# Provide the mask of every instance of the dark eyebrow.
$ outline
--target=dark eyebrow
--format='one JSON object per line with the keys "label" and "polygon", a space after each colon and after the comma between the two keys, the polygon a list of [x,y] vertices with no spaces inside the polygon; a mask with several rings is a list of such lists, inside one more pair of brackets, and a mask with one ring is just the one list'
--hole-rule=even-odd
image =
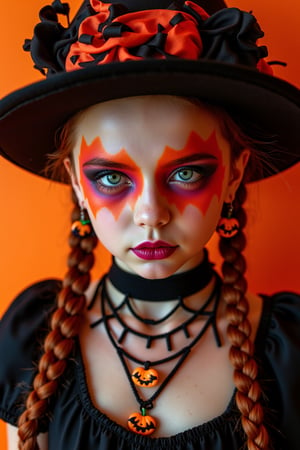
{"label": "dark eyebrow", "polygon": [[216,162],[218,161],[217,157],[211,154],[205,153],[197,153],[190,155],[186,156],[173,160],[166,164],[164,165],[167,167],[179,164],[186,164],[186,163],[200,160],[204,159],[208,160],[206,159],[214,160],[212,161]]}
{"label": "dark eyebrow", "polygon": [[86,161],[83,165],[83,167],[88,166],[98,166],[114,168],[125,169],[133,169],[129,165],[122,163],[105,159],[103,158],[93,158],[93,159]]}
{"label": "dark eyebrow", "polygon": [[[169,167],[175,165],[186,164],[186,163],[200,160],[205,159],[210,159],[217,163],[217,159],[214,155],[205,153],[197,153],[190,155],[173,160],[165,164],[165,167]],[[115,161],[108,160],[103,158],[94,158],[83,163],[83,167],[90,166],[97,166],[114,168],[119,169],[125,169],[130,170],[131,168],[129,165]]]}

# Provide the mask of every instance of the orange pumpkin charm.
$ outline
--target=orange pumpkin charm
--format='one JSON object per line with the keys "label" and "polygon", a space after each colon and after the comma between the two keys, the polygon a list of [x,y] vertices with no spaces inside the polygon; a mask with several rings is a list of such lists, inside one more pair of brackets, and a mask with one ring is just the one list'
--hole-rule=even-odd
{"label": "orange pumpkin charm", "polygon": [[226,238],[230,238],[234,236],[238,233],[239,229],[239,223],[237,219],[233,218],[228,218],[224,217],[219,220],[219,222],[217,226],[217,231],[220,236]]}
{"label": "orange pumpkin charm", "polygon": [[146,436],[152,434],[156,429],[156,423],[155,419],[151,416],[146,414],[146,410],[142,407],[142,413],[136,412],[130,415],[128,419],[128,426],[129,430],[134,432],[138,434]]}
{"label": "orange pumpkin charm", "polygon": [[147,388],[154,387],[158,382],[158,372],[154,369],[145,367],[145,368],[141,367],[137,367],[132,373],[132,379],[135,384],[140,387],[149,387]]}
{"label": "orange pumpkin charm", "polygon": [[86,237],[90,235],[92,230],[90,225],[90,221],[89,220],[85,221],[78,220],[74,222],[73,223],[71,229],[72,232],[75,236],[80,237]]}

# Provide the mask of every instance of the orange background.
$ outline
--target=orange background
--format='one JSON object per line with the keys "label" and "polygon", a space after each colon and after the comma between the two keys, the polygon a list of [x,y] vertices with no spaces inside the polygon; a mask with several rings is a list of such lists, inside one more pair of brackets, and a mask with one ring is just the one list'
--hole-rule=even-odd
{"label": "orange background", "polygon": [[[65,270],[65,256],[67,252],[66,239],[69,227],[69,215],[70,209],[68,188],[29,174],[0,158],[0,179],[1,215],[0,242],[1,246],[0,271],[1,296],[0,301],[0,317],[14,296],[27,285],[39,279],[62,276]],[[300,220],[299,216],[300,164],[294,168],[290,169],[283,174],[250,186],[247,204],[248,218],[248,246],[246,253],[248,264],[248,278],[250,289],[255,292],[271,293],[280,289],[300,290],[299,268],[300,264]],[[0,93],[1,97],[13,90],[41,78],[40,73],[32,69],[30,56],[22,51],[22,44],[25,37],[31,38],[33,26],[38,22],[38,10],[46,4],[46,0],[27,0],[15,2],[2,2],[0,36],[2,63],[0,74]],[[265,31],[266,37],[261,41],[269,46],[269,60],[280,60],[288,63],[287,68],[275,67],[275,74],[299,86],[299,57],[300,51],[299,32],[300,2],[296,0],[285,0],[284,3],[272,0],[230,0],[228,4],[248,11],[252,10]],[[93,276],[98,276],[105,268],[109,259],[108,254],[99,248],[100,256]],[[212,260],[218,260],[215,236],[210,243]],[[4,426],[0,422],[0,450],[5,449],[5,435]],[[81,0],[69,0],[73,13],[80,4]]]}

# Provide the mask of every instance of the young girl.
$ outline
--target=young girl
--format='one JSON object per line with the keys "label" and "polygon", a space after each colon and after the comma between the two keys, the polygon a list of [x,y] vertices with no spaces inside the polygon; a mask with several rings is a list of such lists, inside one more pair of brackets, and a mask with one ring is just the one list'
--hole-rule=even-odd
{"label": "young girl", "polygon": [[[31,449],[224,449],[298,449],[300,409],[299,385],[300,299],[296,294],[287,292],[262,297],[249,293],[244,275],[246,266],[242,252],[246,244],[243,229],[247,221],[243,206],[246,196],[245,183],[269,176],[299,161],[298,148],[299,92],[287,83],[274,78],[264,60],[266,49],[255,44],[262,33],[253,15],[226,7],[221,3],[153,1],[113,3],[86,0],[68,28],[61,27],[56,14],[69,12],[67,6],[57,1],[41,10],[33,41],[25,43],[39,69],[47,72],[47,79],[6,97],[0,105],[0,145],[3,156],[33,172],[72,184],[74,202],[67,273],[63,281],[49,280],[32,285],[13,302],[0,324],[0,417],[9,423],[10,448]],[[103,279],[90,283],[90,272],[94,261],[93,252],[98,240],[112,253],[112,265]],[[216,229],[220,236],[220,250],[224,260],[221,278],[211,265],[205,246]]]}

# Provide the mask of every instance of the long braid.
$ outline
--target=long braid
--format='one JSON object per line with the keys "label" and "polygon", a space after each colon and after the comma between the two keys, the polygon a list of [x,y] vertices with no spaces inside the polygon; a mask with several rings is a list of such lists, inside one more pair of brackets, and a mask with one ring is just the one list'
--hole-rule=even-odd
{"label": "long braid", "polygon": [[[248,318],[248,303],[245,297],[247,285],[244,275],[246,268],[246,264],[242,252],[246,244],[245,236],[242,230],[246,223],[246,216],[242,206],[246,197],[246,189],[242,184],[236,193],[236,214],[241,226],[239,234],[230,239],[220,239],[220,251],[224,259],[224,263],[222,268],[224,281],[223,298],[227,304],[228,336],[231,346],[229,358],[234,368],[234,379],[237,389],[236,402],[242,416],[241,422],[247,437],[247,444],[248,450],[269,450],[269,434],[263,424],[263,409],[260,403],[261,393],[259,382],[257,381],[258,367],[253,357],[254,349],[250,339],[251,327]],[[270,154],[273,147],[273,137],[266,135],[265,131],[261,132],[255,125],[240,120],[240,116],[236,117],[219,108],[206,104],[218,120],[223,135],[231,144],[232,156],[233,160],[238,157],[243,149],[247,148],[251,149],[251,156],[244,175],[244,179],[251,178],[251,173],[255,170],[258,174],[258,169],[263,167],[263,161],[268,168],[270,161],[264,156]],[[72,151],[77,120],[82,113],[70,119],[61,131],[58,142],[58,151],[51,156],[46,172],[68,183],[68,178],[63,166],[63,162],[66,157],[72,158]],[[197,98],[187,98],[190,102],[197,105],[202,104]],[[75,263],[75,273],[77,268]],[[30,449],[35,447],[25,447]]]}
{"label": "long braid", "polygon": [[226,312],[228,323],[227,334],[231,345],[229,358],[234,368],[234,381],[237,389],[236,398],[236,403],[241,413],[242,426],[247,436],[247,450],[269,449],[269,438],[268,433],[263,423],[264,417],[263,407],[260,402],[261,396],[261,388],[257,379],[258,373],[258,365],[253,357],[254,347],[250,338],[251,326],[247,317],[249,308],[248,302],[245,296],[247,285],[244,275],[246,268],[245,258],[242,254],[246,244],[246,239],[242,230],[246,223],[246,214],[242,206],[246,198],[246,189],[243,183],[237,191],[235,202],[235,214],[240,224],[240,230],[237,235],[229,239],[221,238],[219,248],[224,260],[222,268],[224,282],[222,295],[227,305]]}
{"label": "long braid", "polygon": [[[86,302],[84,293],[89,285],[90,281],[90,270],[94,263],[93,251],[97,243],[97,237],[77,238],[71,232],[69,239],[71,250],[68,259],[68,270],[63,281],[63,286],[57,297],[57,307],[52,316],[50,325],[51,329],[44,342],[44,352],[38,364],[38,372],[33,381],[33,389],[29,394],[26,401],[26,409],[20,417],[18,422],[19,430],[19,450],[38,450],[37,437],[39,433],[39,422],[48,412],[49,399],[55,394],[58,388],[59,381],[67,366],[67,361],[71,354],[74,346],[74,337],[78,335]],[[72,212],[72,222],[79,219],[80,212],[73,192],[74,208]]]}

